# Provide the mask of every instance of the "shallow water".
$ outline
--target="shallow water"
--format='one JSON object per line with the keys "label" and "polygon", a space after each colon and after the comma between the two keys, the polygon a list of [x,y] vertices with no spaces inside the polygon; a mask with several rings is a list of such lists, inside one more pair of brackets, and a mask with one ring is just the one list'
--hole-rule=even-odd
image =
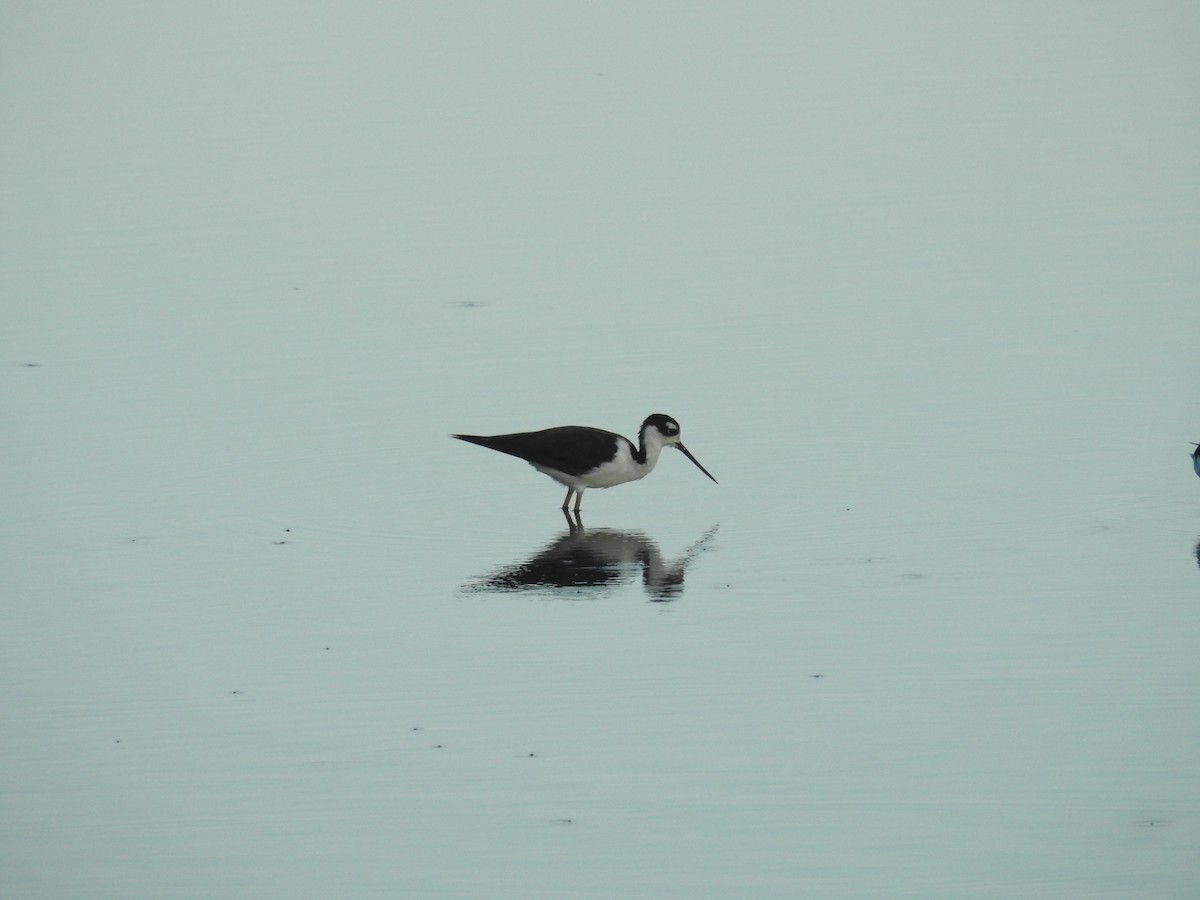
{"label": "shallow water", "polygon": [[[1200,489],[1186,454],[1200,433],[1193,390],[1200,311],[1194,301],[1199,13],[1184,5],[1144,10],[1013,4],[986,10],[934,2],[900,10],[888,4],[586,10],[557,4],[442,8],[107,5],[103,11],[10,10],[0,31],[4,114],[0,361],[6,440],[4,479],[0,893],[7,897],[368,896],[472,897],[1149,897],[1197,892]],[[563,519],[560,487],[517,461],[446,437],[584,423],[632,435],[649,412],[673,414],[717,486],[672,452],[644,482],[585,494],[582,525]]]}

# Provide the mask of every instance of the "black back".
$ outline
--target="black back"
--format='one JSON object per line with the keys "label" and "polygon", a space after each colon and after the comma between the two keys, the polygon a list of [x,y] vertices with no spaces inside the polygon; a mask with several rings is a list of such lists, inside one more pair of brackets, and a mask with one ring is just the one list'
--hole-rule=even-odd
{"label": "black back", "polygon": [[568,475],[577,476],[588,472],[615,456],[619,441],[626,440],[617,434],[589,427],[565,426],[539,431],[490,436],[452,435],[456,439],[480,445]]}

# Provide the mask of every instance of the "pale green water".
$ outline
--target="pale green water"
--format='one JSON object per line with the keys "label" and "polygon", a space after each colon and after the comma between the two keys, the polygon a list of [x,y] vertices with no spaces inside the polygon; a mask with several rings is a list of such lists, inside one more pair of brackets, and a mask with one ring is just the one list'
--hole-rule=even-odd
{"label": "pale green water", "polygon": [[[1199,891],[1200,742],[1200,487],[1186,454],[1198,439],[1195,276],[1200,12],[1185,4],[1122,8],[1035,4],[659,6],[654,7],[303,5],[14,7],[0,15],[3,116],[0,371],[4,422],[0,893],[7,897],[1184,897]],[[568,536],[559,487],[517,461],[445,437],[582,423],[629,434],[652,411],[672,414],[719,487],[671,452],[645,482],[586,494],[583,534]]]}

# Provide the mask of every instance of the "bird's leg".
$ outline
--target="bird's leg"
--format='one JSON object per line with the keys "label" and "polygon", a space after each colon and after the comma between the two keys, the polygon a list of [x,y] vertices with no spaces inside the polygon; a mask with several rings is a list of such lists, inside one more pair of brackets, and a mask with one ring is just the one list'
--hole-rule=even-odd
{"label": "bird's leg", "polygon": [[580,513],[580,509],[582,498],[582,490],[578,490],[576,493],[576,498],[574,506],[574,511],[577,515]]}
{"label": "bird's leg", "polygon": [[[570,501],[572,496],[575,492],[575,488],[569,488],[561,508],[565,511],[569,508]],[[578,509],[578,504],[575,508]]]}

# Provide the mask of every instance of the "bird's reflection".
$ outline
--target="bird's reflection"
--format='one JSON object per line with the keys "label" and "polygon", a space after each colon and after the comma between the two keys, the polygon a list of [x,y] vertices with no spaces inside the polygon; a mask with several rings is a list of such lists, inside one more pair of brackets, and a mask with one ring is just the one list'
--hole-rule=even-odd
{"label": "bird's reflection", "polygon": [[1196,558],[1198,566],[1200,563],[1200,538],[1198,538],[1196,544],[1194,548],[1194,554]]}
{"label": "bird's reflection", "polygon": [[580,517],[564,510],[568,531],[521,562],[498,569],[463,585],[462,590],[467,593],[522,592],[549,594],[569,599],[587,599],[596,597],[615,587],[632,581],[640,569],[644,586],[651,600],[658,602],[672,601],[682,594],[686,570],[693,560],[705,550],[716,534],[718,526],[714,526],[672,560],[664,558],[656,542],[642,532],[603,528],[586,530]]}

